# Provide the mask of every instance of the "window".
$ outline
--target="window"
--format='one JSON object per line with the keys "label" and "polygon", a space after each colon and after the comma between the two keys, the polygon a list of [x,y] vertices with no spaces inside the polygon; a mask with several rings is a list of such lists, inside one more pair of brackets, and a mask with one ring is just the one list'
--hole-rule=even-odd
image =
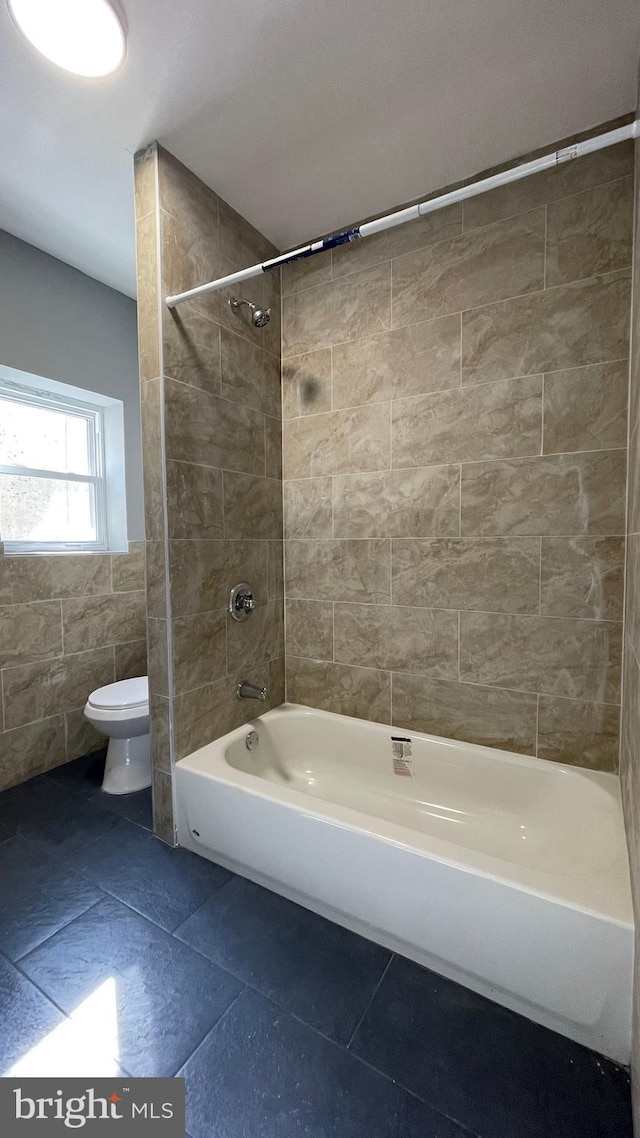
{"label": "window", "polygon": [[126,548],[126,517],[124,483],[123,407],[121,401],[0,366],[0,534],[8,553],[32,553],[46,551],[101,551]]}

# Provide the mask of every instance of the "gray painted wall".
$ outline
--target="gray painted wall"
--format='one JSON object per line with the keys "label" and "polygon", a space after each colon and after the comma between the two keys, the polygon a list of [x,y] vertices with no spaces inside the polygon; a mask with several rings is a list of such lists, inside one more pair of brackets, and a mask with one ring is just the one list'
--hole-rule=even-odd
{"label": "gray painted wall", "polygon": [[0,229],[0,363],[5,365],[121,399],[124,404],[128,540],[144,539],[144,528],[136,312],[134,301],[5,232]]}

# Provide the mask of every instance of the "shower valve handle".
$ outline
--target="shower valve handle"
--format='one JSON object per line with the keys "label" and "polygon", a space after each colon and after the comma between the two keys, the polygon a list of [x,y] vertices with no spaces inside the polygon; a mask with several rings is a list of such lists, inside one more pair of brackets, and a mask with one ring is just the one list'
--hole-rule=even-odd
{"label": "shower valve handle", "polygon": [[231,590],[228,607],[229,614],[235,620],[240,622],[245,621],[256,607],[256,603],[253,594],[253,588],[247,583],[240,583]]}

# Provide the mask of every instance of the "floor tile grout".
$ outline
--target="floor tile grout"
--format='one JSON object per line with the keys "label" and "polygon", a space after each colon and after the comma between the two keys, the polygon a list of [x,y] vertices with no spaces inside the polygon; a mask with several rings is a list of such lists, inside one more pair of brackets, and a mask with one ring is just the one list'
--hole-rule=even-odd
{"label": "floor tile grout", "polygon": [[351,1035],[346,1045],[346,1049],[349,1050],[359,1029],[363,1022],[389,970],[394,959],[395,953],[391,952],[388,960],[370,998]]}

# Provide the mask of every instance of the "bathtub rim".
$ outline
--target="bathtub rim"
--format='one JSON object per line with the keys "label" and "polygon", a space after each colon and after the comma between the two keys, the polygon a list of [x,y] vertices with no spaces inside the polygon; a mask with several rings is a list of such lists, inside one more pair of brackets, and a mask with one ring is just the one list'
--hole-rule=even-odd
{"label": "bathtub rim", "polygon": [[[176,770],[187,770],[265,801],[276,801],[283,806],[323,823],[366,834],[380,841],[452,867],[467,874],[491,879],[502,885],[527,891],[551,903],[569,907],[592,917],[626,929],[634,929],[627,848],[624,833],[619,777],[613,773],[597,771],[498,749],[326,711],[299,704],[284,703],[261,714],[183,757],[175,763]],[[265,720],[281,719],[292,713],[352,723],[362,728],[374,728],[381,732],[404,731],[413,738],[444,745],[460,752],[469,749],[491,754],[495,760],[536,769],[540,764],[573,777],[585,777],[612,795],[618,812],[622,841],[621,853],[607,869],[583,874],[562,874],[529,868],[502,858],[439,838],[326,799],[315,798],[301,791],[277,784],[262,776],[232,766],[226,761],[225,750],[232,743],[244,739],[250,730],[258,731]],[[589,893],[578,886],[594,880],[602,885],[600,904],[579,895]],[[554,883],[578,882],[577,896],[550,886]],[[618,905],[610,905],[614,889]]]}

